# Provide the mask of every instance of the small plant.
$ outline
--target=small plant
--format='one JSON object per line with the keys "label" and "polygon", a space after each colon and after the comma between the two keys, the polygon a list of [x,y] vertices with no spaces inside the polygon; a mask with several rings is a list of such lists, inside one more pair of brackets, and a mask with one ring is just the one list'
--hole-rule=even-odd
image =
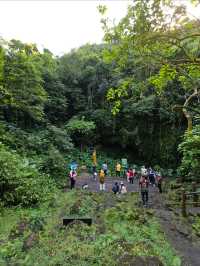
{"label": "small plant", "polygon": [[192,226],[194,232],[199,238],[200,236],[200,217],[196,217],[194,224]]}

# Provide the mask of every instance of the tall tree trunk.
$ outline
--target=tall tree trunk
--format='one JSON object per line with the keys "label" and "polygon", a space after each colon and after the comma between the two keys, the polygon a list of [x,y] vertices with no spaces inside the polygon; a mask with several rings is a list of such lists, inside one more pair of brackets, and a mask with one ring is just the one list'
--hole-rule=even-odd
{"label": "tall tree trunk", "polygon": [[183,109],[183,112],[187,120],[187,129],[188,131],[192,131],[192,122],[193,118],[192,115],[190,115],[188,111],[185,109]]}
{"label": "tall tree trunk", "polygon": [[187,129],[188,131],[192,131],[192,124],[193,116],[190,112],[190,111],[187,110],[187,108],[189,104],[194,97],[198,96],[198,92],[199,94],[197,87],[192,94],[187,98],[183,106],[183,109],[182,110],[187,120],[188,125]]}

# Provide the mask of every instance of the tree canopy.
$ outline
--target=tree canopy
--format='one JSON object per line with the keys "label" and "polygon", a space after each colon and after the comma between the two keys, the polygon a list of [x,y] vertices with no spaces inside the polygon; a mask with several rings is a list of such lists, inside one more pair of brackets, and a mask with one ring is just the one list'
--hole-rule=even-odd
{"label": "tree canopy", "polygon": [[[99,45],[93,44],[87,44],[59,57],[54,56],[48,49],[39,50],[35,44],[29,44],[16,40],[7,41],[0,39],[0,138],[2,154],[17,162],[16,167],[21,169],[20,158],[26,158],[30,165],[34,165],[45,180],[49,179],[60,187],[65,177],[65,159],[73,157],[76,148],[98,147],[98,149],[109,151],[115,157],[126,156],[129,160],[139,164],[156,165],[166,168],[179,168],[186,177],[190,173],[195,176],[198,171],[199,158],[195,148],[199,142],[198,136],[199,132],[200,70],[200,41],[199,20],[188,16],[184,5],[174,5],[175,1],[154,0],[150,1],[142,0],[135,0],[129,7],[125,16],[118,24],[112,24],[106,16],[106,6],[100,6],[99,10],[102,15],[102,24],[105,34],[103,43]],[[9,186],[2,185],[2,195],[13,189],[12,180]],[[0,184],[8,183],[8,176],[3,176]],[[13,157],[13,151],[19,155]],[[197,6],[199,1],[193,1]]]}

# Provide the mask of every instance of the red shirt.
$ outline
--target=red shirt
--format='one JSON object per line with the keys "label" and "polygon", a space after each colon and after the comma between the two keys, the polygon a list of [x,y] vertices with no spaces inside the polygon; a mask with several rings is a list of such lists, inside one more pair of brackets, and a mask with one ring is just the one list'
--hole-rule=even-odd
{"label": "red shirt", "polygon": [[134,175],[133,171],[131,169],[129,172],[129,177],[133,177]]}
{"label": "red shirt", "polygon": [[142,188],[148,188],[149,182],[148,180],[142,177],[139,182],[139,184],[141,187]]}

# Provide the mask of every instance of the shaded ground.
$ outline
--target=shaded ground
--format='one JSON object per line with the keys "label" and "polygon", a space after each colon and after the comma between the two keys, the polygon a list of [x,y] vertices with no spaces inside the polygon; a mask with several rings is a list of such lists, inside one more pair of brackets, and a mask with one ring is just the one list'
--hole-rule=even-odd
{"label": "shaded ground", "polygon": [[[159,218],[162,228],[166,235],[169,242],[174,248],[176,251],[178,256],[182,257],[182,266],[200,266],[200,246],[198,240],[192,236],[191,227],[192,226],[188,226],[188,221],[184,221],[181,217],[170,210],[165,206],[164,201],[162,195],[158,193],[157,188],[150,187],[149,196],[149,207],[153,208],[157,217]],[[123,181],[127,188],[127,192],[139,192],[138,180],[134,180],[134,184],[128,183],[126,179],[122,178],[116,178],[106,177],[106,192],[110,192],[114,183]],[[88,184],[88,190],[94,192],[99,192],[99,185],[98,180],[93,180],[89,174],[83,173],[77,180],[77,187],[81,188],[83,184]],[[152,264],[144,263],[143,265],[154,265]],[[132,265],[131,263],[126,265]]]}
{"label": "shaded ground", "polygon": [[174,247],[178,254],[182,259],[182,266],[200,266],[200,250],[199,239],[198,239],[192,235],[192,228],[190,223],[189,225],[189,220],[184,219],[179,215],[180,211],[174,212],[168,209],[165,205],[162,199],[162,195],[156,193],[151,196],[156,216],[159,218],[162,228],[166,235],[170,244]]}

